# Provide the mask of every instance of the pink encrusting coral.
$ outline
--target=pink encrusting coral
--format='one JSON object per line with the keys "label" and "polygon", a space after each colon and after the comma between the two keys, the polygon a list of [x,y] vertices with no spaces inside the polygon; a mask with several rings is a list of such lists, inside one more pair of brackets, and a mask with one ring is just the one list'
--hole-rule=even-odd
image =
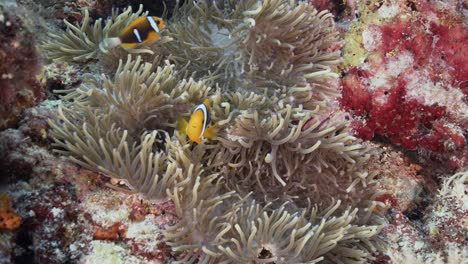
{"label": "pink encrusting coral", "polygon": [[[467,30],[462,21],[462,17],[451,10],[419,0],[411,9],[403,8],[396,3],[381,7],[376,12],[384,17],[385,23],[380,20],[366,25],[362,30],[362,44],[367,54],[362,60],[363,64],[352,66],[346,73],[342,80],[342,97],[341,101],[343,108],[354,115],[353,127],[357,136],[370,140],[377,135],[386,137],[394,143],[411,150],[422,149],[437,153],[460,151],[467,143],[463,131],[468,126],[467,119],[468,108],[465,101],[468,84],[468,48],[466,44],[468,37]],[[454,167],[461,167],[465,161],[459,161]]]}

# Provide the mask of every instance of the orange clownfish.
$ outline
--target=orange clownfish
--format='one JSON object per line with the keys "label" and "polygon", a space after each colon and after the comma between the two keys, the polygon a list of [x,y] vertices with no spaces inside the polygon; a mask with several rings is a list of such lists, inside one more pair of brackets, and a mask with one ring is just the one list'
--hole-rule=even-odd
{"label": "orange clownfish", "polygon": [[162,37],[158,34],[164,27],[164,21],[160,17],[152,16],[148,16],[144,17],[139,17],[132,21],[128,26],[121,30],[118,38],[110,38],[107,43],[112,47],[119,45],[123,48],[131,48],[141,44],[144,44],[151,41],[157,41]]}
{"label": "orange clownfish", "polygon": [[203,138],[212,139],[216,136],[216,125],[208,126],[210,122],[210,113],[209,100],[205,99],[203,103],[195,107],[192,113],[188,122],[182,118],[177,121],[177,130],[187,135],[191,141],[193,141],[199,144]]}

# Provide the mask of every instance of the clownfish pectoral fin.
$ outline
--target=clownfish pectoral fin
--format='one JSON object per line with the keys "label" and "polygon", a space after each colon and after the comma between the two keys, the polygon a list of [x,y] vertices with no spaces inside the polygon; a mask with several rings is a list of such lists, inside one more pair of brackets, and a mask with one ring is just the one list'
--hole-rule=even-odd
{"label": "clownfish pectoral fin", "polygon": [[176,123],[176,127],[177,131],[182,132],[180,133],[186,134],[186,130],[188,125],[188,122],[183,118],[179,118],[181,119],[178,119]]}
{"label": "clownfish pectoral fin", "polygon": [[113,38],[108,38],[104,40],[105,42],[106,47],[107,49],[111,49],[123,43],[121,42],[120,38],[116,37],[111,37]]}
{"label": "clownfish pectoral fin", "polygon": [[133,20],[130,24],[123,29],[123,31],[135,28],[139,26],[140,24],[145,22],[147,18],[144,16],[140,17],[138,17]]}
{"label": "clownfish pectoral fin", "polygon": [[214,139],[216,136],[218,128],[218,127],[215,123],[215,125],[209,127],[205,129],[205,131],[203,137],[207,139]]}

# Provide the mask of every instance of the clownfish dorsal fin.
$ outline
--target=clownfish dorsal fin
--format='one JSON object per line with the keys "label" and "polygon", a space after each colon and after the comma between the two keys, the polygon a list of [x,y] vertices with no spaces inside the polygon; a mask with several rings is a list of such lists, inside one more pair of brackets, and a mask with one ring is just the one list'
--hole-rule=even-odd
{"label": "clownfish dorsal fin", "polygon": [[203,103],[206,107],[209,111],[210,109],[209,100],[207,97],[203,102]]}
{"label": "clownfish dorsal fin", "polygon": [[146,17],[142,16],[143,17],[139,17],[133,20],[129,25],[124,28],[124,30],[128,30],[132,29],[136,27],[141,23],[147,19]]}

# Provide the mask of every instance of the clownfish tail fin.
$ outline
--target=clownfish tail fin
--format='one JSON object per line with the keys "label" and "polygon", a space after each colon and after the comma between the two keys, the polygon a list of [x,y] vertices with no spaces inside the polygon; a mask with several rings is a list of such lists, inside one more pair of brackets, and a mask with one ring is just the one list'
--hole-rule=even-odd
{"label": "clownfish tail fin", "polygon": [[204,138],[209,139],[213,139],[215,138],[217,134],[218,127],[215,123],[215,125],[209,127],[205,129],[204,136],[203,134]]}

